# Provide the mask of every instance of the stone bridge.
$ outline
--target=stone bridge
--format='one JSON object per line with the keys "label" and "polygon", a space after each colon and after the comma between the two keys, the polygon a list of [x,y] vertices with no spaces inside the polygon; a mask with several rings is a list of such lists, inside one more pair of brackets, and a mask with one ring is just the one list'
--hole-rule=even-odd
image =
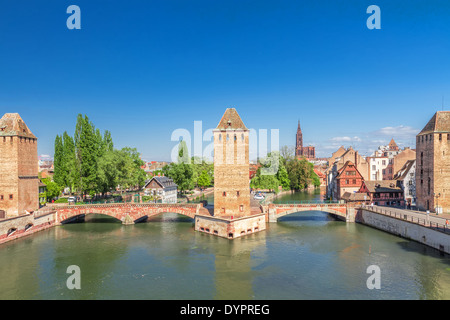
{"label": "stone bridge", "polygon": [[75,205],[55,206],[54,210],[56,211],[55,224],[58,225],[73,221],[74,220],[81,216],[91,214],[101,214],[110,216],[122,221],[123,224],[133,224],[137,222],[145,220],[150,217],[166,212],[177,213],[194,219],[195,215],[210,215],[208,211],[204,208],[202,204],[165,204],[143,203],[113,203],[111,204]]}
{"label": "stone bridge", "polygon": [[278,219],[284,216],[294,213],[304,211],[319,211],[326,212],[339,219],[348,222],[354,222],[355,212],[355,208],[351,205],[339,203],[318,203],[296,204],[274,204],[272,203],[264,208],[264,212],[266,212],[268,222],[277,222]]}

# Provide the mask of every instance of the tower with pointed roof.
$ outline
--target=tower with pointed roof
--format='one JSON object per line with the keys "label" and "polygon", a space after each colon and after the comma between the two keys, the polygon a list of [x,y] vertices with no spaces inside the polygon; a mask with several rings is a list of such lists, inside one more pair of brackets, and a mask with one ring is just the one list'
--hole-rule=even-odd
{"label": "tower with pointed roof", "polygon": [[417,205],[419,209],[435,211],[439,206],[444,214],[450,211],[450,111],[437,111],[416,137],[416,187]]}
{"label": "tower with pointed roof", "polygon": [[213,130],[214,140],[214,216],[229,217],[241,217],[250,215],[251,211],[250,204],[249,169],[249,131],[244,124],[235,108],[227,108],[216,129]]}
{"label": "tower with pointed roof", "polygon": [[399,147],[398,146],[394,140],[393,138],[392,138],[388,146],[389,150],[392,151],[399,151]]}
{"label": "tower with pointed roof", "polygon": [[39,209],[38,184],[39,183],[38,172],[37,139],[17,113],[6,113],[0,120],[0,214],[10,217],[19,215]]}

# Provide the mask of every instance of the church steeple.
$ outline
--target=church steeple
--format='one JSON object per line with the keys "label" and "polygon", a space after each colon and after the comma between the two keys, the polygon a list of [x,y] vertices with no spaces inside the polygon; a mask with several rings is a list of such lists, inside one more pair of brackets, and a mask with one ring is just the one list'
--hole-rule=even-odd
{"label": "church steeple", "polygon": [[298,120],[298,126],[296,136],[296,156],[302,156],[303,154],[303,140],[302,133],[300,125],[300,120]]}

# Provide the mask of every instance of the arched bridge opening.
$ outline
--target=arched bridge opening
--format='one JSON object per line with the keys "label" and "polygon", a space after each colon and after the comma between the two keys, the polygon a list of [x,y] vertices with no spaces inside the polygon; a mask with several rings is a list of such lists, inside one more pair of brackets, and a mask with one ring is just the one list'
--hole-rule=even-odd
{"label": "arched bridge opening", "polygon": [[148,218],[167,212],[171,212],[183,215],[193,219],[203,205],[199,204],[132,204],[126,203],[128,204],[114,204],[92,205],[72,205],[56,208],[57,216],[57,222],[61,224],[78,221],[82,221],[86,215],[93,214],[98,214],[110,216],[122,222],[122,224],[132,224],[147,221]]}
{"label": "arched bridge opening", "polygon": [[348,221],[348,210],[347,205],[343,204],[335,204],[331,205],[325,204],[318,204],[296,205],[286,205],[270,204],[267,209],[268,217],[268,222],[277,222],[279,218],[287,216],[291,214],[300,212],[317,211],[324,212],[331,215],[339,220]]}

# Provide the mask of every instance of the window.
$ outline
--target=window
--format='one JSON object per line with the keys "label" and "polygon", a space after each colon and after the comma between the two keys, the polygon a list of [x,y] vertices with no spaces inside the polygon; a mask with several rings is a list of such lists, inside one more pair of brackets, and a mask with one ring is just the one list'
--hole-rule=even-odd
{"label": "window", "polygon": [[226,140],[229,141],[229,135],[227,133]]}
{"label": "window", "polygon": [[226,197],[226,192],[223,192],[223,196]]}
{"label": "window", "polygon": [[356,179],[353,179],[352,183],[353,181],[353,184],[356,184]]}
{"label": "window", "polygon": [[244,141],[244,134],[241,134],[241,140]]}
{"label": "window", "polygon": [[239,207],[240,212],[243,212],[244,211],[244,207],[245,206],[241,205]]}
{"label": "window", "polygon": [[236,143],[237,139],[237,136],[235,134],[234,136],[234,140]]}
{"label": "window", "polygon": [[4,200],[4,196],[2,195],[0,195],[0,200]]}
{"label": "window", "polygon": [[428,194],[429,196],[431,193],[431,179],[432,178],[428,177],[428,184],[427,188]]}
{"label": "window", "polygon": [[450,140],[450,134],[447,134],[447,140]]}
{"label": "window", "polygon": [[442,141],[442,134],[439,134],[439,141]]}
{"label": "window", "polygon": [[13,195],[11,193],[9,196],[10,201],[11,200],[13,199]]}
{"label": "window", "polygon": [[237,191],[237,197],[241,196],[240,195],[240,191]]}
{"label": "window", "polygon": [[222,141],[222,137],[220,133],[219,136],[219,141]]}
{"label": "window", "polygon": [[348,185],[349,184],[349,180],[346,180],[346,184]]}

